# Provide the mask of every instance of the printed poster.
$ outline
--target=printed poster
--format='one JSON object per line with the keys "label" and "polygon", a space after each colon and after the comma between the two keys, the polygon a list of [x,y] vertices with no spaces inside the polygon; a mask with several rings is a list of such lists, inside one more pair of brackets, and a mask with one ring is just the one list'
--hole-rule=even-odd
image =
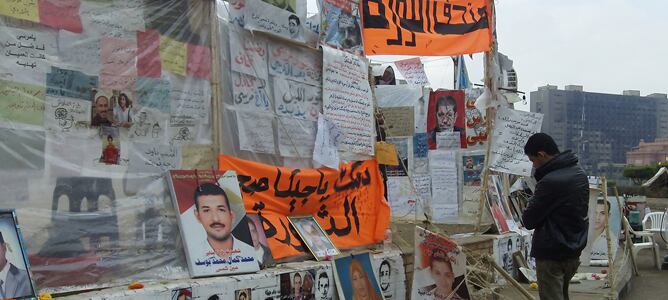
{"label": "printed poster", "polygon": [[307,5],[305,0],[289,0],[285,1],[271,0],[246,0],[245,5],[245,16],[244,25],[246,29],[263,31],[285,38],[301,42],[304,42],[304,23],[306,19],[306,9]]}
{"label": "printed poster", "polygon": [[466,90],[466,101],[465,105],[466,111],[466,125],[467,147],[469,149],[483,149],[488,137],[487,130],[487,126],[486,111],[480,111],[475,106],[475,101],[482,93],[483,89]]}
{"label": "printed poster", "polygon": [[381,291],[385,300],[393,300],[391,299],[401,300],[405,299],[407,282],[406,281],[405,271],[403,258],[399,252],[392,252],[386,251],[386,252],[372,255],[372,260],[373,268],[376,273]]}
{"label": "printed poster", "polygon": [[384,187],[376,160],[359,161],[341,164],[338,169],[322,168],[315,169],[305,168],[298,169],[268,165],[239,159],[228,155],[220,155],[219,160],[219,169],[232,169],[237,172],[247,213],[261,214],[265,219],[264,227],[275,260],[307,252],[302,246],[297,237],[289,228],[288,216],[297,216],[312,215],[324,230],[337,248],[344,249],[376,243],[383,240],[390,221],[390,207],[383,199]]}
{"label": "printed poster", "polygon": [[543,114],[515,110],[503,107],[500,107],[496,113],[494,129],[492,136],[492,148],[489,166],[491,170],[523,176],[531,176],[532,163],[524,153],[524,147],[529,137],[538,132],[540,132],[543,120]]}
{"label": "printed poster", "polygon": [[415,230],[415,252],[414,270],[412,286],[411,299],[470,299],[468,288],[466,284],[466,256],[458,245],[452,240],[444,236],[431,232],[416,225]]}
{"label": "printed poster", "polygon": [[339,299],[344,300],[355,300],[359,299],[382,300],[383,296],[381,290],[374,272],[369,252],[352,256],[345,256],[335,259],[333,263],[335,267],[337,280],[336,280]]}
{"label": "printed poster", "polygon": [[460,90],[438,90],[431,92],[429,99],[429,106],[427,116],[427,128],[429,135],[429,149],[436,149],[439,136],[447,133],[458,132],[460,136],[460,148],[466,148],[466,134],[465,121],[464,98],[464,92]]}
{"label": "printed poster", "polygon": [[361,5],[363,20],[364,44],[367,55],[383,55],[450,56],[488,51],[492,41],[492,32],[490,28],[491,7],[488,0],[458,0],[429,2],[423,9],[423,2],[413,1],[408,2],[404,5],[397,5],[391,0],[361,0]]}
{"label": "printed poster", "polygon": [[326,0],[321,2],[322,8],[323,20],[321,33],[323,42],[325,45],[360,56],[364,55],[363,43],[361,29],[361,19],[359,13],[359,5],[354,1],[346,1]]}
{"label": "printed poster", "polygon": [[171,170],[168,175],[174,204],[177,209],[179,223],[186,253],[186,258],[191,276],[195,277],[255,272],[259,270],[259,265],[255,257],[255,252],[250,234],[236,172],[232,171],[211,171]]}
{"label": "printed poster", "polygon": [[341,143],[344,149],[357,153],[370,155],[374,154],[374,144],[376,136],[373,109],[372,94],[368,79],[368,65],[367,60],[339,50],[328,48],[323,48],[324,55],[323,74],[323,111],[326,116],[339,127],[344,135],[344,139]]}
{"label": "printed poster", "polygon": [[481,188],[481,176],[484,164],[485,153],[484,150],[476,150],[474,151],[470,151],[462,152],[458,161],[460,164],[460,176],[462,183],[462,191],[461,212],[464,217],[477,217],[479,208]]}

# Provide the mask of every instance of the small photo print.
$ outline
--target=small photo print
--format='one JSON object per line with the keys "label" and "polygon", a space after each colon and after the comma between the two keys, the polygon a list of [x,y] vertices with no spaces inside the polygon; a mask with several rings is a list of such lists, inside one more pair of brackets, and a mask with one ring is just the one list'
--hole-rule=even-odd
{"label": "small photo print", "polygon": [[192,300],[192,287],[187,287],[189,288],[182,288],[174,290],[172,290],[171,300]]}
{"label": "small photo print", "polygon": [[290,222],[295,228],[307,247],[318,261],[332,256],[335,256],[340,254],[339,250],[333,244],[324,231],[312,216],[304,216],[300,217],[289,217]]}
{"label": "small photo print", "polygon": [[358,255],[341,257],[334,260],[334,264],[336,272],[337,289],[340,299],[345,300],[367,299],[372,300],[380,300],[384,299],[379,285],[374,272],[369,253],[364,253]]}
{"label": "small photo print", "polygon": [[245,289],[237,290],[235,292],[235,300],[251,300],[251,289],[249,288]]}
{"label": "small photo print", "polygon": [[104,164],[111,165],[119,165],[121,152],[121,146],[119,132],[119,128],[109,127],[101,127],[100,132],[102,148],[102,152],[100,156],[99,162]]}
{"label": "small photo print", "polygon": [[255,249],[256,259],[261,269],[274,266],[275,264],[271,251],[269,247],[260,216],[253,214],[246,215],[246,220],[248,224],[250,235],[251,235],[252,245]]}
{"label": "small photo print", "polygon": [[17,226],[14,210],[0,210],[0,270],[7,270],[4,275],[3,282],[0,286],[4,295],[3,299],[16,298],[26,298],[37,297],[34,289],[34,285],[29,272],[29,267],[24,249],[23,239]]}

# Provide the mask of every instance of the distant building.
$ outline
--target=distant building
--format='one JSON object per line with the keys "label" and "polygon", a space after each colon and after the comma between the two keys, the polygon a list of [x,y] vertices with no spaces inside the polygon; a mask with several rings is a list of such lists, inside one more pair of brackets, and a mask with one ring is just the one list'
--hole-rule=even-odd
{"label": "distant building", "polygon": [[668,139],[664,138],[659,138],[651,143],[647,143],[641,140],[638,146],[633,148],[632,150],[626,153],[626,163],[629,165],[641,166],[645,165],[649,165],[654,163],[668,161]]}
{"label": "distant building", "polygon": [[587,92],[580,85],[566,85],[563,91],[554,86],[548,85],[530,93],[530,111],[544,114],[542,131],[552,135],[561,150],[571,149],[580,157],[580,163],[589,175],[598,176],[603,175],[612,180],[619,180],[623,178],[621,174],[626,163],[626,153],[642,141],[653,142],[656,138],[668,137],[668,97],[664,94],[653,94],[642,97],[639,91],[624,91],[622,95]]}

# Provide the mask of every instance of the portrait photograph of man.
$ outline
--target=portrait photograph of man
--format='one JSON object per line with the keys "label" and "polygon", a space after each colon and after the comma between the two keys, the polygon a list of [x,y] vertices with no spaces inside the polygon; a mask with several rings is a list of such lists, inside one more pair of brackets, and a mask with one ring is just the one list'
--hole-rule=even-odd
{"label": "portrait photograph of man", "polygon": [[179,212],[179,222],[186,249],[187,260],[193,277],[223,274],[248,273],[258,271],[260,267],[257,259],[250,226],[246,215],[235,172],[172,170],[170,176],[173,197]]}
{"label": "portrait photograph of man", "polygon": [[12,211],[0,211],[0,299],[30,297],[35,295],[31,279],[21,245],[14,217]]}
{"label": "portrait photograph of man", "polygon": [[320,260],[330,256],[338,255],[340,252],[329,239],[326,234],[312,216],[307,216],[305,217],[290,217],[289,219],[299,234],[306,245],[315,257]]}
{"label": "portrait photograph of man", "polygon": [[467,148],[466,135],[464,97],[464,92],[455,90],[437,90],[430,93],[427,117],[427,128],[429,135],[428,143],[430,149],[437,149],[437,140],[440,134],[452,133],[455,132],[459,133],[460,139],[460,148]]}

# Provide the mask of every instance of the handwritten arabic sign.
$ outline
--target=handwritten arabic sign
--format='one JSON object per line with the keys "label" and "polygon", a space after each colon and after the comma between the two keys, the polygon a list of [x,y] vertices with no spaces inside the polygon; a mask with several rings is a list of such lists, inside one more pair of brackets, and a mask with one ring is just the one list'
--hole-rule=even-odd
{"label": "handwritten arabic sign", "polygon": [[101,54],[102,66],[101,72],[112,75],[136,76],[136,70],[135,66],[136,62],[136,45],[135,41],[129,39],[109,38],[102,38]]}
{"label": "handwritten arabic sign", "polygon": [[491,170],[523,176],[530,176],[532,164],[524,152],[524,147],[529,137],[541,130],[543,118],[543,114],[520,111],[502,107],[497,110],[494,129],[492,136],[492,149],[489,166]]}
{"label": "handwritten arabic sign", "polygon": [[230,45],[231,69],[234,71],[257,77],[264,79],[268,79],[268,73],[267,64],[268,58],[267,47],[267,43],[266,39],[259,36],[252,36],[246,31],[232,26],[229,31]]}
{"label": "handwritten arabic sign", "polygon": [[46,129],[51,131],[67,133],[89,128],[89,125],[91,113],[91,101],[64,97],[59,97],[47,96],[44,115],[44,125]]}
{"label": "handwritten arabic sign", "polygon": [[234,103],[235,107],[251,110],[266,111],[270,111],[271,99],[269,95],[269,89],[265,80],[252,76],[232,71],[232,88]]}
{"label": "handwritten arabic sign", "polygon": [[90,74],[99,74],[101,69],[101,60],[100,56],[101,42],[101,37],[84,34],[75,34],[61,29],[58,34],[58,56],[60,63],[64,65],[68,68],[84,72]]}
{"label": "handwritten arabic sign", "polygon": [[343,137],[336,125],[330,121],[323,115],[319,114],[317,123],[318,123],[316,139],[313,154],[313,161],[330,168],[337,170],[340,162],[338,150],[338,146]]}
{"label": "handwritten arabic sign", "polygon": [[129,162],[128,171],[132,173],[144,173],[159,174],[169,170],[180,168],[181,155],[178,146],[168,145],[145,144],[141,143],[134,143],[133,148],[129,155]]}
{"label": "handwritten arabic sign", "polygon": [[38,0],[6,0],[4,1],[0,1],[0,14],[16,18],[30,21],[35,22],[39,22]]}
{"label": "handwritten arabic sign", "polygon": [[403,106],[401,107],[383,107],[378,109],[382,112],[387,136],[412,136],[415,130],[414,121],[414,107]]}
{"label": "handwritten arabic sign", "polygon": [[239,133],[239,145],[240,149],[257,153],[264,153],[275,154],[274,129],[273,115],[238,110],[236,113],[237,117],[237,122]]}
{"label": "handwritten arabic sign", "polygon": [[0,120],[42,126],[45,106],[44,107],[45,97],[45,88],[43,87],[3,80],[0,80]]}
{"label": "handwritten arabic sign", "polygon": [[209,81],[190,77],[183,78],[176,76],[170,76],[170,81],[172,85],[171,93],[171,116],[179,118],[188,118],[197,120],[205,123],[209,123],[209,113],[211,106],[211,93]]}
{"label": "handwritten arabic sign", "polygon": [[82,1],[80,9],[81,20],[86,31],[90,31],[103,36],[120,37],[125,37],[134,36],[136,31],[145,31],[144,10],[144,2],[132,0],[115,0],[113,1]]}
{"label": "handwritten arabic sign", "polygon": [[17,29],[9,27],[4,27],[0,32],[0,69],[3,74],[12,74],[2,76],[11,80],[43,85],[46,73],[50,70],[51,65],[49,60],[54,58],[57,51],[56,33],[47,31],[36,31]]}
{"label": "handwritten arabic sign", "polygon": [[393,0],[361,0],[363,20],[364,45],[367,55],[387,54],[398,55],[442,56],[466,54],[486,51],[490,48],[492,37],[490,26],[491,7],[488,0],[408,0],[401,5]]}
{"label": "handwritten arabic sign", "polygon": [[160,39],[160,48],[159,48],[161,64],[164,69],[172,72],[179,75],[184,76],[186,75],[186,71],[187,49],[185,44],[183,43],[165,36],[161,36]]}
{"label": "handwritten arabic sign", "polygon": [[279,152],[281,156],[292,157],[299,157],[303,158],[308,157],[312,157],[315,144],[316,134],[316,122],[307,120],[303,120],[283,117],[278,117],[278,132]]}
{"label": "handwritten arabic sign", "polygon": [[319,86],[322,84],[322,59],[320,55],[317,51],[305,48],[282,43],[273,43],[269,45],[269,74],[283,76],[289,79],[312,85]]}
{"label": "handwritten arabic sign", "polygon": [[433,150],[429,152],[429,162],[432,181],[432,200],[431,205],[433,220],[436,222],[443,222],[450,218],[456,218],[458,215],[458,181],[457,166],[455,158],[455,151]]}
{"label": "handwritten arabic sign", "polygon": [[321,88],[289,80],[279,77],[274,77],[274,92],[276,107],[276,112],[279,116],[283,116],[309,120],[313,121],[317,120],[319,112],[322,110],[322,92]]}
{"label": "handwritten arabic sign", "polygon": [[395,65],[399,71],[404,77],[409,84],[421,86],[425,86],[430,85],[422,63],[419,57],[414,58],[398,61],[395,62]]}
{"label": "handwritten arabic sign", "polygon": [[374,154],[375,131],[371,90],[368,80],[368,65],[365,60],[352,54],[329,48],[323,48],[324,55],[323,76],[323,110],[325,115],[340,128],[345,137],[341,143],[343,147],[353,152],[371,155]]}
{"label": "handwritten arabic sign", "polygon": [[326,168],[312,169],[298,169],[279,167],[248,161],[221,154],[218,167],[222,170],[236,170],[243,196],[247,213],[256,213],[262,217],[264,229],[275,259],[279,259],[309,251],[302,247],[295,233],[289,229],[288,216],[313,215],[335,245],[339,248],[349,248],[367,245],[381,241],[390,222],[390,207],[383,199],[383,185],[377,162],[373,160],[361,161],[341,164],[339,170]]}
{"label": "handwritten arabic sign", "polygon": [[466,110],[466,134],[467,148],[473,149],[478,148],[482,148],[487,141],[488,135],[486,125],[487,121],[485,116],[486,112],[478,110],[475,106],[475,101],[482,93],[482,89],[470,91],[472,92],[466,91],[466,98],[465,106]]}

